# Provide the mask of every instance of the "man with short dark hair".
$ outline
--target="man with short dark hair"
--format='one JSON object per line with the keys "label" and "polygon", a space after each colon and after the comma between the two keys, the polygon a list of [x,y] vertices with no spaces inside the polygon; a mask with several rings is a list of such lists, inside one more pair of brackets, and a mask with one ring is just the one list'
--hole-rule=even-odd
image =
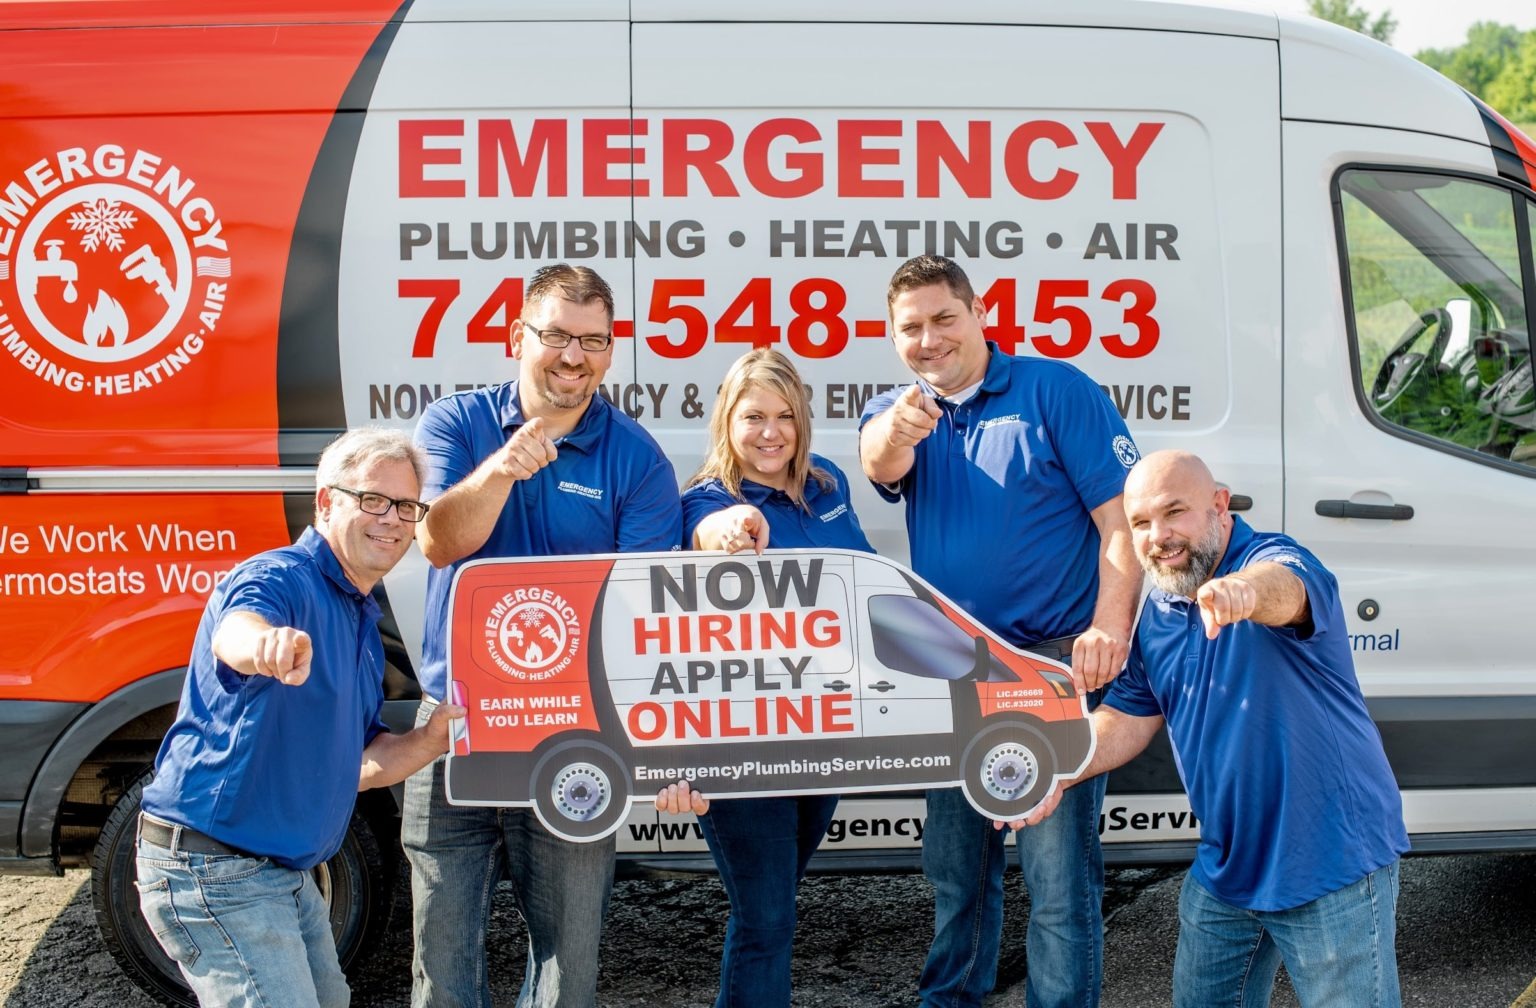
{"label": "man with short dark hair", "polygon": [[[861,422],[860,453],[864,471],[887,501],[904,500],[913,569],[994,632],[1016,646],[1045,648],[1071,663],[1078,690],[1098,690],[1118,673],[1126,655],[1141,579],[1131,549],[1120,497],[1125,474],[1138,455],[1121,418],[1098,384],[1064,361],[1009,356],[984,338],[986,308],[957,263],[938,256],[918,256],[900,267],[890,282],[887,299],[897,353],[919,381],[871,400]],[[1018,834],[1017,847],[1032,903],[1027,937],[1029,1008],[1097,1004],[1101,977],[1103,868],[1097,827],[1104,781],[1074,791],[1062,815]],[[953,788],[928,791],[922,865],[935,890],[935,938],[919,984],[924,1006],[979,1005],[994,984],[1002,929],[1003,837]]]}
{"label": "man with short dark hair", "polygon": [[[1155,582],[1136,631],[1128,665],[1093,716],[1098,746],[1083,776],[1106,772],[1134,758],[1165,723],[1202,839],[1182,888],[1173,998],[1175,1008],[1267,1005],[1281,960],[1302,1004],[1397,1008],[1400,1000],[1394,945],[1399,856],[1408,849],[1398,788],[1356,678],[1337,582],[1312,554],[1283,534],[1257,532],[1228,510],[1230,495],[1197,456],[1165,450],[1149,455],[1133,468],[1125,488],[1125,505],[1139,560]],[[1051,812],[1054,795],[1028,818],[1032,824]]]}
{"label": "man with short dark hair", "polygon": [[[612,359],[613,298],[607,284],[589,268],[561,264],[538,270],[529,282],[521,312],[511,327],[512,354],[521,364],[517,381],[436,399],[422,415],[416,438],[432,462],[426,489],[433,506],[417,537],[433,569],[428,573],[421,721],[447,696],[448,596],[455,570],[467,560],[678,549],[682,534],[681,504],[673,468],[653,439],[633,420],[596,393]],[[548,833],[532,809],[450,806],[445,797],[442,759],[412,777],[406,787],[401,838],[411,864],[414,913],[413,1006],[491,1006],[485,946],[493,888],[505,866],[528,931],[528,962],[520,1004],[582,1008],[595,1002],[599,941],[614,869],[615,839],[576,844]]]}
{"label": "man with short dark hair", "polygon": [[310,871],[340,850],[359,790],[396,784],[448,748],[448,719],[463,715],[463,707],[445,706],[408,735],[391,735],[382,721],[384,658],[372,588],[403,556],[427,507],[418,501],[422,460],[407,434],[368,428],[343,434],[319,457],[314,524],[292,545],[245,560],[213,591],[197,631],[178,714],[157,755],[156,776],[143,792],[136,865],[142,913],[203,1006],[346,1006],[351,995],[337,959],[327,908]]}

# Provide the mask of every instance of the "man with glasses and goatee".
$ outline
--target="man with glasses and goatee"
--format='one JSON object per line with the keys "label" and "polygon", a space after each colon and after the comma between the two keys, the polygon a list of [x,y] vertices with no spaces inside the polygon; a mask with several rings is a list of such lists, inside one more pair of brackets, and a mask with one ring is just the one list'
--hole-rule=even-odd
{"label": "man with glasses and goatee", "polygon": [[[433,508],[418,529],[418,542],[433,567],[428,576],[420,723],[426,723],[437,703],[451,698],[446,675],[449,588],[456,568],[467,560],[678,549],[682,533],[681,505],[673,468],[653,439],[637,423],[596,393],[612,359],[613,296],[607,284],[591,269],[560,264],[539,270],[529,280],[520,316],[511,326],[511,354],[520,362],[517,381],[436,399],[423,414],[415,437],[431,461],[425,492]],[[530,936],[528,962],[520,1004],[567,1008],[595,1004],[599,940],[614,868],[615,838],[589,843],[566,842],[543,829],[532,809],[450,806],[445,799],[442,759],[407,781],[401,839],[411,864],[414,914],[413,1006],[491,1006],[485,947],[493,889],[505,867]]]}
{"label": "man with glasses and goatee", "polygon": [[350,992],[337,960],[328,911],[310,871],[340,850],[359,790],[398,783],[447,749],[450,718],[463,716],[463,707],[442,705],[413,732],[393,736],[382,722],[384,657],[372,587],[403,557],[428,506],[418,499],[424,460],[405,433],[364,428],[343,434],[322,453],[318,464],[314,524],[291,546],[262,553],[240,564],[211,595],[197,632],[178,713],[156,760],[156,776],[143,793],[136,866],[143,915],[203,1006],[270,1005],[335,1008],[349,1004]]}

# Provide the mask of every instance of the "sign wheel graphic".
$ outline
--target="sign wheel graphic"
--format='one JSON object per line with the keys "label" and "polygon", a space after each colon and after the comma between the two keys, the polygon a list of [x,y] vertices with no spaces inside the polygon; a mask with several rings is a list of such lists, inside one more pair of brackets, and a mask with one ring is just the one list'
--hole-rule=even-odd
{"label": "sign wheel graphic", "polygon": [[554,834],[575,840],[593,840],[601,838],[617,830],[629,811],[629,773],[623,762],[611,749],[597,741],[582,739],[561,742],[552,747],[537,763],[532,774],[533,803],[538,818]]}
{"label": "sign wheel graphic", "polygon": [[1027,722],[1008,720],[993,723],[982,730],[967,747],[961,762],[964,790],[974,804],[1000,819],[1006,820],[1019,817],[1030,810],[1044,798],[1054,779],[1056,762],[1053,750],[1043,737]]}

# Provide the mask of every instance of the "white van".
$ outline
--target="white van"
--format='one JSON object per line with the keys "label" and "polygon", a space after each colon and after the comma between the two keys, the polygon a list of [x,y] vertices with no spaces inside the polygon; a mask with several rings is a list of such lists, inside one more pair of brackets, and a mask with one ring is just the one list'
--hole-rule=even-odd
{"label": "white van", "polygon": [[[928,250],[961,260],[992,309],[991,336],[1011,352],[1068,358],[1106,387],[1144,451],[1180,445],[1203,454],[1261,527],[1286,530],[1338,574],[1363,686],[1400,782],[1416,851],[1536,848],[1536,672],[1521,626],[1536,606],[1531,520],[1536,460],[1530,345],[1536,313],[1536,146],[1460,89],[1409,58],[1341,28],[1269,13],[1127,0],[705,3],[694,0],[341,0],[218,8],[196,3],[50,5],[0,2],[0,486],[11,496],[0,524],[0,871],[48,871],[94,858],[106,941],[144,984],[174,999],[178,984],[138,926],[129,880],[136,785],[171,717],[198,613],[213,583],[243,557],[288,540],[308,518],[313,459],[336,430],[370,422],[410,428],[432,397],[514,375],[506,339],[530,271],[558,259],[593,266],[615,286],[619,347],[604,391],[656,434],[684,478],[698,463],[705,415],[726,364],[753,343],[785,349],[813,387],[816,449],[855,473],[855,427],[864,401],[908,377],[890,346],[883,291],[897,264]],[[1102,828],[1111,861],[1188,858],[1196,831],[1165,746],[1113,775]],[[344,955],[363,949],[387,912],[395,813],[389,793],[364,798],[348,846],[328,869]],[[823,849],[823,867],[916,864],[919,798],[847,799]],[[424,565],[417,556],[388,580],[389,694],[409,710],[421,635]],[[636,815],[620,833],[628,869],[708,865],[693,824]],[[854,506],[881,553],[905,559],[901,512],[859,486]]]}

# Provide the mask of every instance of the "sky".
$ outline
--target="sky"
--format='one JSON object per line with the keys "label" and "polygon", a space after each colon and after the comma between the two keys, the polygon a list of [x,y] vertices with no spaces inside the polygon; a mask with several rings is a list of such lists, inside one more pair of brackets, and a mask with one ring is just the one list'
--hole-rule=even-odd
{"label": "sky", "polygon": [[[1451,48],[1464,43],[1468,26],[1479,21],[1492,21],[1526,30],[1536,28],[1536,0],[1354,0],[1358,6],[1368,12],[1373,19],[1384,11],[1390,11],[1397,21],[1397,28],[1393,35],[1393,46],[1411,56],[1426,48]],[[1294,13],[1307,14],[1306,0],[1274,0],[1277,9]]]}

